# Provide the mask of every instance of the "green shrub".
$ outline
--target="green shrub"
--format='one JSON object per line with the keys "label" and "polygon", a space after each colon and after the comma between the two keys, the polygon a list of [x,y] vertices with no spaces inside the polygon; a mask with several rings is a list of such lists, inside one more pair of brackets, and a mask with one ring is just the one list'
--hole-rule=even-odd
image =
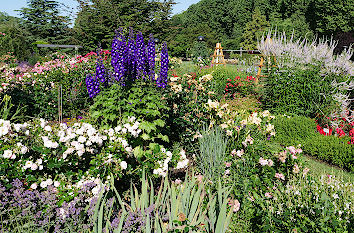
{"label": "green shrub", "polygon": [[348,138],[340,138],[333,136],[325,136],[318,133],[317,135],[310,137],[304,141],[303,145],[303,149],[306,154],[313,156],[330,163],[349,170],[354,172],[354,146],[347,143]]}
{"label": "green shrub", "polygon": [[316,129],[316,125],[315,121],[309,118],[302,116],[295,116],[291,117],[283,116],[277,116],[274,120],[274,126],[276,130],[275,141],[276,141],[285,146],[303,144],[306,139],[310,138],[315,135],[317,135]]}
{"label": "green shrub", "polygon": [[[92,102],[88,97],[86,86],[83,79],[85,71],[79,69],[71,70],[66,73],[59,69],[56,70],[37,75],[33,75],[23,84],[19,85],[15,84],[6,91],[7,95],[11,96],[12,102],[15,107],[11,111],[12,115],[15,113],[16,107],[23,105],[24,109],[21,113],[23,118],[28,117],[44,118],[50,120],[54,120],[58,119],[58,101],[60,86],[61,88],[60,98],[62,101],[62,114],[63,118],[70,118],[85,114],[87,110]],[[4,93],[0,93],[0,97],[1,99]]]}
{"label": "green shrub", "polygon": [[123,87],[117,84],[112,86],[103,92],[94,99],[95,103],[90,107],[90,115],[93,122],[105,129],[115,127],[123,120],[133,116],[141,122],[140,127],[143,130],[142,135],[135,139],[134,140],[133,146],[141,146],[138,148],[143,148],[153,142],[163,143],[169,141],[168,136],[163,133],[167,132],[166,124],[168,107],[163,99],[162,94],[158,92],[157,88],[151,84],[142,82],[137,82],[130,86]]}
{"label": "green shrub", "polygon": [[285,146],[301,144],[304,152],[306,154],[320,159],[338,166],[354,171],[354,147],[347,143],[348,138],[339,138],[335,136],[326,136],[322,135],[316,131],[316,125],[315,121],[309,118],[301,116],[287,117],[282,117],[278,116],[274,122],[276,133],[275,140]]}
{"label": "green shrub", "polygon": [[312,66],[301,69],[302,68],[296,68],[285,70],[276,71],[269,75],[265,80],[265,86],[263,100],[266,109],[281,114],[291,114],[302,115],[314,118],[320,112],[327,115],[335,109],[336,107],[332,97],[334,89],[331,84],[333,80],[341,81],[342,77],[335,75],[321,75],[320,71],[320,67]]}

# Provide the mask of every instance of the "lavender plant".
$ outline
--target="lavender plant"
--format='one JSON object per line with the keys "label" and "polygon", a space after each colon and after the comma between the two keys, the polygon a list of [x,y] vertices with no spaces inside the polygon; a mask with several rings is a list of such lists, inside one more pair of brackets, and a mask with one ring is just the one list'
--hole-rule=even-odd
{"label": "lavender plant", "polygon": [[87,205],[89,198],[87,191],[91,188],[92,184],[86,184],[72,201],[68,202],[64,202],[59,205],[57,204],[59,200],[57,188],[52,185],[45,191],[38,191],[35,186],[30,189],[26,189],[24,184],[19,179],[15,179],[12,183],[10,188],[5,188],[0,182],[0,220],[1,218],[0,229],[1,232],[68,232],[87,231],[93,227],[91,220],[94,211],[90,211],[96,204],[97,199],[92,198]]}

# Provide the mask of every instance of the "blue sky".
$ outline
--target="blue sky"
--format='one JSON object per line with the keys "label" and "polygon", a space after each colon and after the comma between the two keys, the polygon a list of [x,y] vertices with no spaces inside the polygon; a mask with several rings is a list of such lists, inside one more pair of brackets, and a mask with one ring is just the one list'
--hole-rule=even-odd
{"label": "blue sky", "polygon": [[[18,16],[18,12],[14,11],[26,6],[27,1],[25,0],[0,0],[0,11],[5,12],[10,15],[13,16]],[[174,4],[173,14],[180,13],[185,10],[191,5],[200,1],[201,0],[175,0],[177,4],[175,6]],[[77,5],[77,1],[75,0],[57,0],[58,2],[63,3],[68,6],[74,9],[76,9]]]}

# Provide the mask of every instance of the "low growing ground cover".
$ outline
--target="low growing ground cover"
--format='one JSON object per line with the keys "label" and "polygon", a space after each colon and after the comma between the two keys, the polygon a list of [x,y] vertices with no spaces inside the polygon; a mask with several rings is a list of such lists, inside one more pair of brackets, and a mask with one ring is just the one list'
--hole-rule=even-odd
{"label": "low growing ground cover", "polygon": [[[0,228],[2,232],[241,232],[353,232],[353,159],[352,110],[345,100],[350,91],[331,86],[335,77],[339,76],[342,84],[351,73],[336,73],[337,62],[329,70],[318,70],[318,60],[309,66],[297,61],[300,66],[290,69],[290,65],[280,58],[279,70],[269,71],[268,77],[259,81],[243,67],[201,67],[182,63],[177,59],[169,58],[166,44],[156,53],[153,37],[144,39],[140,33],[118,31],[110,50],[74,57],[58,54],[46,58],[34,67],[20,66],[12,62],[4,62],[1,69],[0,154]],[[337,95],[328,95],[328,114],[340,115],[343,122],[327,121],[320,116],[315,100],[322,104],[316,93],[306,93],[294,100],[285,84],[303,88],[306,80],[301,74],[309,72],[325,78],[326,88]],[[326,166],[320,171],[317,164],[304,153],[343,168],[345,179]],[[267,54],[268,49],[262,41],[259,46]],[[328,49],[324,44],[312,44],[316,48],[321,46]],[[62,105],[62,112],[58,116],[58,107]],[[318,86],[315,81],[305,84]],[[339,102],[339,93],[343,101]]]}

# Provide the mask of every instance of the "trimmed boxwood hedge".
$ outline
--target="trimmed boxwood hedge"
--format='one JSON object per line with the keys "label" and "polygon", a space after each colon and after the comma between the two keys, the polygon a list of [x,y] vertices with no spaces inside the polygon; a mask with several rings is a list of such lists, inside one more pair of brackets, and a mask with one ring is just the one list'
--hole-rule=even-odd
{"label": "trimmed boxwood hedge", "polygon": [[288,117],[284,116],[277,116],[274,123],[276,131],[275,141],[285,146],[296,145],[301,144],[304,153],[348,170],[354,172],[354,145],[348,144],[349,139],[348,137],[340,138],[333,136],[326,136],[319,134],[316,130],[316,125],[315,121],[309,118],[301,116]]}

